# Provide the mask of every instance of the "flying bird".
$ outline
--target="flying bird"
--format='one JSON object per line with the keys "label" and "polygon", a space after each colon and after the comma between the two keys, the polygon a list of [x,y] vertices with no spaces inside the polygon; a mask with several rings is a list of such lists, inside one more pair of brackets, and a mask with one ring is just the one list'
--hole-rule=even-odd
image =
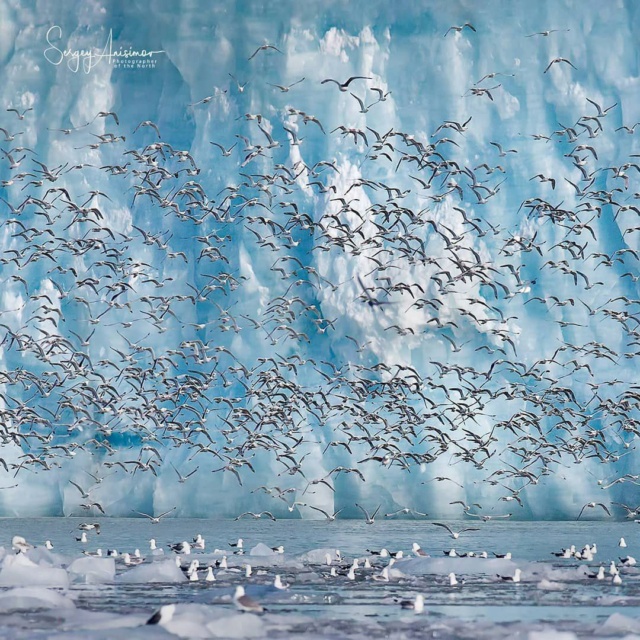
{"label": "flying bird", "polygon": [[373,78],[369,77],[357,76],[353,76],[343,83],[331,78],[328,78],[322,81],[321,80],[321,85],[326,83],[331,82],[335,83],[338,87],[340,91],[344,92],[348,91],[349,84],[356,79],[361,79],[370,80]]}
{"label": "flying bird", "polygon": [[449,532],[451,538],[458,539],[460,535],[464,532],[469,531],[478,531],[481,529],[475,528],[464,528],[459,531],[455,532],[446,524],[442,523],[432,522],[433,526],[438,526],[445,529]]}
{"label": "flying bird", "polygon": [[358,283],[359,283],[365,295],[367,304],[371,307],[382,306],[390,303],[390,301],[374,299],[369,292],[369,288],[365,287],[365,286],[360,277],[361,276],[357,276]]}
{"label": "flying bird", "polygon": [[585,99],[591,104],[596,107],[598,113],[598,117],[601,118],[605,116],[610,110],[617,106],[618,103],[615,103],[609,107],[608,107],[603,110],[601,106],[599,104],[592,100],[588,98]]}
{"label": "flying bird", "polygon": [[86,491],[78,484],[71,480],[69,480],[69,483],[76,487],[81,494],[83,499],[87,499],[90,498],[90,491],[92,490]]}
{"label": "flying bird", "polygon": [[99,523],[81,523],[78,527],[78,529],[84,531],[88,531],[95,530],[96,534],[100,535],[101,528]]}
{"label": "flying bird", "polygon": [[271,512],[267,511],[257,513],[251,512],[245,512],[234,519],[234,520],[238,520],[246,516],[250,516],[255,519],[259,519],[263,516],[267,516],[270,520],[276,521],[276,519]]}
{"label": "flying bird", "polygon": [[16,108],[7,108],[6,111],[9,112],[15,112],[18,117],[19,121],[24,119],[26,113],[30,111],[33,111],[33,108],[27,108],[21,111],[20,111]]}
{"label": "flying bird", "polygon": [[605,504],[602,503],[590,502],[584,505],[581,510],[576,520],[579,520],[583,513],[585,509],[590,508],[594,508],[597,506],[601,507],[606,513],[609,516],[611,516],[611,513]]}
{"label": "flying bird", "polygon": [[570,31],[570,29],[559,30],[557,29],[550,29],[552,30],[548,30],[534,33],[526,36],[526,37],[530,37],[539,36],[548,37],[550,34],[561,31],[566,32]]}
{"label": "flying bird", "polygon": [[344,507],[336,511],[332,514],[330,514],[322,509],[319,508],[311,505],[306,505],[310,508],[323,514],[326,518],[327,522],[333,522],[335,521],[337,516],[340,512],[344,510]]}
{"label": "flying bird", "polygon": [[567,58],[557,57],[559,58],[554,58],[548,65],[544,71],[545,74],[550,69],[552,65],[562,62],[568,64],[573,68],[577,71],[577,69],[570,60],[566,59]]}
{"label": "flying bird", "polygon": [[268,44],[264,44],[257,48],[253,54],[248,58],[248,60],[252,60],[260,51],[273,50],[278,51],[276,52],[283,53],[274,45]]}
{"label": "flying bird", "polygon": [[101,111],[94,117],[94,121],[97,117],[106,118],[110,116],[114,119],[116,125],[119,125],[119,121],[117,113],[113,111],[108,112]]}
{"label": "flying bird", "polygon": [[172,464],[171,465],[178,476],[178,481],[181,483],[185,483],[187,479],[193,475],[198,471],[199,467],[197,467],[185,475],[182,475],[180,471]]}
{"label": "flying bird", "polygon": [[292,87],[293,87],[301,83],[305,80],[305,77],[302,77],[302,78],[296,81],[289,85],[280,85],[276,84],[268,83],[270,87],[271,86],[275,88],[278,88],[281,92],[285,93],[290,91]]}
{"label": "flying bird", "polygon": [[148,120],[140,122],[133,131],[133,133],[137,133],[135,132],[141,127],[148,127],[153,128],[157,135],[160,140],[161,137],[160,132],[156,124],[149,120]]}
{"label": "flying bird", "polygon": [[145,513],[134,510],[132,512],[145,517],[149,519],[152,524],[156,524],[160,523],[161,519],[171,513],[177,509],[177,507],[173,507],[173,508],[157,516],[150,515]]}
{"label": "flying bird", "polygon": [[365,520],[366,524],[373,524],[374,522],[375,517],[382,506],[380,504],[373,513],[372,515],[369,515],[368,511],[365,509],[360,505],[356,503],[355,506],[359,508],[363,513],[365,517]]}
{"label": "flying bird", "polygon": [[216,142],[210,141],[210,144],[219,148],[221,152],[224,157],[228,157],[232,155],[231,154],[232,150],[236,147],[237,143],[237,142],[232,145],[231,147],[227,148],[226,148],[222,145]]}
{"label": "flying bird", "polygon": [[470,31],[476,32],[476,28],[469,22],[467,22],[463,24],[465,25],[459,26],[452,26],[448,29],[444,35],[445,38],[452,30],[458,33],[459,33],[464,29],[466,28],[472,30]]}

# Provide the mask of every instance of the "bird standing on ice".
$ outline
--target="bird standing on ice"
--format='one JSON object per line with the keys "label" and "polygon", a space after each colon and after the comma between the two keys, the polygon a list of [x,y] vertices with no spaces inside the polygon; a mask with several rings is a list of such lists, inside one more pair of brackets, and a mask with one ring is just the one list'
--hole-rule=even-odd
{"label": "bird standing on ice", "polygon": [[24,537],[16,535],[12,539],[12,548],[19,553],[24,553],[34,547],[26,541]]}
{"label": "bird standing on ice", "polygon": [[158,625],[164,624],[168,622],[173,618],[176,608],[176,604],[170,604],[168,605],[164,605],[149,618],[146,623],[148,625]]}
{"label": "bird standing on ice", "polygon": [[244,587],[239,584],[236,588],[233,598],[234,603],[239,610],[247,612],[259,613],[265,610],[261,604],[246,595]]}

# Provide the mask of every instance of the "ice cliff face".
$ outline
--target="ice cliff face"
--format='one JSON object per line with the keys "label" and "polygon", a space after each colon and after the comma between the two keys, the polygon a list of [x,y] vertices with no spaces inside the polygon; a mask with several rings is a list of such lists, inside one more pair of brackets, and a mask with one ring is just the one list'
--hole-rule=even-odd
{"label": "ice cliff face", "polygon": [[246,509],[268,509],[280,516],[317,516],[303,503],[356,516],[354,502],[460,516],[459,500],[482,503],[483,511],[525,517],[575,517],[586,501],[634,503],[637,464],[638,238],[638,80],[636,3],[566,2],[512,2],[322,3],[160,3],[151,15],[145,3],[50,2],[0,2],[1,105],[3,130],[0,323],[4,482],[0,508],[5,515],[81,513],[128,515],[132,508],[163,511],[177,505],[179,515],[235,515]]}

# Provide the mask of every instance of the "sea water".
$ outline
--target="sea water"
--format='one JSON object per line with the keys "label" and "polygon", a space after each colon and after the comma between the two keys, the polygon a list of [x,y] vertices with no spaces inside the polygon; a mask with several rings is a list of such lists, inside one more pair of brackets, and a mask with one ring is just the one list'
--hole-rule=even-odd
{"label": "sea water", "polygon": [[[640,569],[621,566],[620,558],[640,555],[640,526],[634,522],[447,522],[454,531],[474,526],[455,540],[428,519],[376,521],[372,526],[357,520],[338,520],[333,523],[299,520],[258,520],[164,519],[157,525],[143,519],[100,519],[101,533],[87,532],[88,543],[81,543],[80,519],[4,519],[0,521],[5,552],[0,573],[1,637],[114,637],[126,632],[129,637],[258,637],[399,637],[478,638],[627,637],[640,627]],[[98,548],[117,551],[114,577],[101,579],[96,573],[67,570],[73,561]],[[200,561],[199,581],[190,581],[175,569],[175,556],[167,545],[192,539],[199,533],[205,538],[206,546],[180,558],[184,569],[196,558]],[[11,538],[18,533],[38,548],[26,552],[39,568],[33,573],[11,574]],[[262,614],[238,613],[231,598],[238,583],[268,610]],[[559,558],[552,554],[573,545],[579,550],[596,542],[597,552],[592,561]],[[144,624],[160,606],[177,603],[175,618],[164,627]],[[392,554],[403,551],[404,557],[393,562],[389,583],[373,579],[390,560],[371,553],[385,548]],[[139,580],[140,569],[125,566],[121,556],[138,548],[143,553],[146,579]],[[332,578],[324,557],[329,552],[342,574],[358,558],[355,581],[340,573]],[[228,570],[214,568],[215,582],[204,582],[204,567],[218,560],[227,553]],[[412,601],[417,593],[425,596],[425,612],[419,613],[401,608],[400,601]],[[36,586],[61,567],[68,584]],[[614,585],[608,568],[612,559],[619,568],[622,584]],[[488,558],[448,557],[453,547],[458,554],[487,552]],[[431,558],[416,557],[410,549],[415,541]],[[516,583],[502,579],[513,575],[516,567],[522,570],[522,582]],[[153,555],[148,546],[152,537],[165,553]],[[607,571],[603,581],[590,578],[602,564]],[[282,591],[272,587],[276,573],[288,587]],[[164,582],[156,580],[161,568],[172,566]],[[243,538],[244,555],[234,554],[237,538]],[[460,585],[449,586],[448,573],[454,572]],[[40,547],[49,539],[55,548],[48,554]],[[494,557],[511,551],[511,559]],[[271,550],[283,544],[283,555]],[[246,578],[246,565],[252,566],[252,575]],[[617,546],[623,536],[628,547]],[[372,568],[362,567],[368,557]],[[334,560],[339,549],[342,562]]]}

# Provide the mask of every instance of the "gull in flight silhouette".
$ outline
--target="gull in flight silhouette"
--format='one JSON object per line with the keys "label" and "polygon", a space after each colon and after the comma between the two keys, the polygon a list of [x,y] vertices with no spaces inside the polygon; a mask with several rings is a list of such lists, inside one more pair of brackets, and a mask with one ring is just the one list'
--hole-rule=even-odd
{"label": "gull in flight silhouette", "polygon": [[264,511],[259,513],[249,512],[245,512],[234,519],[238,520],[247,515],[252,517],[255,519],[259,519],[264,515],[271,519],[271,520],[276,521],[276,519],[270,511]]}
{"label": "gull in flight silhouette", "polygon": [[464,532],[469,531],[478,531],[481,529],[475,528],[464,528],[457,532],[454,532],[447,524],[442,523],[432,522],[433,525],[441,527],[447,530],[453,539],[458,539],[460,535]]}
{"label": "gull in flight silhouette", "polygon": [[275,45],[268,44],[264,44],[256,49],[254,53],[248,58],[248,60],[252,60],[260,51],[265,51],[270,49],[282,53]]}
{"label": "gull in flight silhouette", "polygon": [[315,510],[323,514],[326,518],[327,522],[333,522],[335,521],[337,516],[340,512],[344,510],[344,507],[336,511],[332,515],[322,509],[319,508],[311,505],[307,505],[312,509]]}
{"label": "gull in flight silhouette", "polygon": [[545,70],[544,73],[548,73],[547,72],[553,64],[563,62],[568,64],[573,68],[576,70],[578,69],[571,63],[571,61],[565,58],[557,57],[559,58],[554,58],[549,64]]}
{"label": "gull in flight silhouette", "polygon": [[445,38],[452,30],[458,33],[459,33],[465,28],[467,28],[473,31],[473,32],[477,32],[475,28],[471,23],[467,22],[463,24],[465,25],[459,26],[451,26],[444,35]]}
{"label": "gull in flight silhouette", "polygon": [[354,80],[361,79],[369,80],[373,78],[368,77],[358,76],[353,76],[343,83],[331,78],[328,78],[322,81],[321,80],[321,85],[326,83],[331,82],[335,83],[338,87],[340,91],[345,92],[348,90],[349,84]]}
{"label": "gull in flight silhouette", "polygon": [[366,524],[373,524],[374,522],[375,517],[382,506],[380,504],[373,513],[372,515],[368,515],[370,514],[360,505],[356,503],[355,506],[359,508],[363,513],[365,517]]}
{"label": "gull in flight silhouette", "polygon": [[590,502],[584,505],[581,510],[579,516],[578,514],[577,520],[579,520],[583,513],[586,508],[594,508],[597,506],[601,507],[607,514],[608,516],[612,516],[609,510],[606,505],[602,503]]}
{"label": "gull in flight silhouette", "polygon": [[372,307],[385,305],[391,302],[383,300],[378,300],[372,297],[368,288],[364,284],[359,276],[357,276],[358,283],[359,283],[367,299],[366,301],[368,305]]}
{"label": "gull in flight silhouette", "polygon": [[152,524],[156,524],[160,523],[161,519],[170,513],[176,510],[177,507],[173,507],[173,508],[157,516],[150,515],[145,513],[134,510],[131,511],[149,519]]}

